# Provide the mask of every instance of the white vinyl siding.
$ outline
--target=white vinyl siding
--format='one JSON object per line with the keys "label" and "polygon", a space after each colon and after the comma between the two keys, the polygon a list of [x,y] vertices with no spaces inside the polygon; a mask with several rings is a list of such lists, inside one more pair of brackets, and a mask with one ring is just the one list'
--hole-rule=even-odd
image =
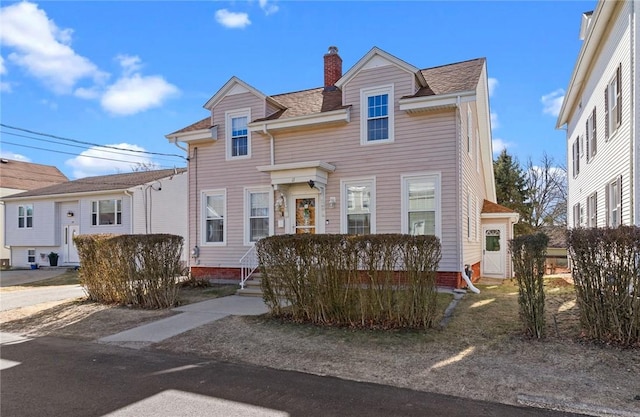
{"label": "white vinyl siding", "polygon": [[228,160],[236,159],[251,158],[251,135],[248,129],[247,125],[251,120],[251,109],[248,108],[225,112],[226,138],[226,156]]}
{"label": "white vinyl siding", "polygon": [[402,175],[402,202],[403,224],[402,232],[414,235],[434,235],[440,237],[441,233],[440,214],[440,174],[426,173],[424,174]]}
{"label": "white vinyl siding", "polygon": [[18,228],[33,228],[33,205],[29,204],[27,205],[22,205],[18,206]]}
{"label": "white vinyl siding", "polygon": [[343,209],[341,215],[341,232],[348,234],[356,234],[358,235],[375,233],[375,209],[376,205],[375,198],[375,180],[370,178],[368,179],[341,181],[341,197]]}
{"label": "white vinyl siding", "polygon": [[225,190],[204,191],[202,195],[203,209],[203,245],[209,245],[224,244],[226,241],[226,229],[225,225],[226,211],[226,194]]}
{"label": "white vinyl siding", "polygon": [[387,85],[378,87],[365,89],[361,90],[361,143],[366,144],[394,142],[394,90],[393,85]]}

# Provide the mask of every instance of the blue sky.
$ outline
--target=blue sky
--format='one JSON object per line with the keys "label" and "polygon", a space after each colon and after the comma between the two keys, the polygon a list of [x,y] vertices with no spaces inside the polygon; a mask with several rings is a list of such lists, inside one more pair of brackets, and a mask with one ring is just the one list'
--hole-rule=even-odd
{"label": "blue sky", "polygon": [[[581,13],[595,8],[596,1],[442,1],[257,1],[84,1],[1,2],[0,15],[0,136],[2,157],[56,166],[71,179],[117,172],[128,172],[139,163],[162,168],[185,166],[184,153],[163,136],[208,116],[203,104],[233,75],[268,95],[320,87],[323,83],[323,56],[329,45],[336,45],[343,60],[343,73],[375,46],[421,69],[486,56],[492,92],[490,99],[495,155],[504,147],[523,163],[530,157],[536,162],[545,151],[561,164],[566,164],[565,131],[555,129],[556,117],[581,44],[579,36]],[[126,152],[94,147],[90,144],[105,145],[135,151]]]}

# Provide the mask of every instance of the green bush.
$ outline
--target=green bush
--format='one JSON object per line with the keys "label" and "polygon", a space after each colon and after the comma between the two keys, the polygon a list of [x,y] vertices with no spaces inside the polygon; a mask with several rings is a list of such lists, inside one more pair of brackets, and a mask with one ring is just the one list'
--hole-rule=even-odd
{"label": "green bush", "polygon": [[260,240],[256,247],[260,263],[264,299],[274,315],[317,324],[380,328],[427,328],[433,325],[436,309],[436,272],[441,256],[439,239],[431,236],[387,235],[366,235],[362,236],[301,234],[274,236]]}
{"label": "green bush", "polygon": [[588,338],[606,343],[613,343],[625,346],[640,345],[640,227],[622,226],[618,228],[574,229],[569,232],[569,252],[572,265],[572,273],[577,294],[577,300],[580,311],[580,321],[583,332]]}
{"label": "green bush", "polygon": [[102,303],[128,305],[144,308],[166,308],[175,305],[178,291],[178,277],[183,276],[184,270],[180,257],[184,239],[180,236],[165,234],[143,235],[103,235],[81,235],[74,238],[81,261],[80,280],[91,300]]}
{"label": "green bush", "polygon": [[543,278],[545,267],[546,252],[549,240],[548,236],[542,233],[530,235],[520,235],[509,242],[509,246],[516,280],[518,285],[519,314],[526,334],[539,339],[544,337],[545,320],[544,313],[545,296],[544,291]]}

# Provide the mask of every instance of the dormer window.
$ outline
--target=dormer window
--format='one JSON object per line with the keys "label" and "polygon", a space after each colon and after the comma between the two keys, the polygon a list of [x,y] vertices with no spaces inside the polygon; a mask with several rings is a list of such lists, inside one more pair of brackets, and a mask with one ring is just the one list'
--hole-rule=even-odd
{"label": "dormer window", "polygon": [[244,158],[250,157],[251,144],[248,126],[250,118],[250,108],[226,113],[226,119],[227,159]]}
{"label": "dormer window", "polygon": [[361,143],[366,144],[386,142],[392,142],[394,137],[394,116],[393,112],[394,108],[393,89],[393,85],[380,87],[361,90]]}

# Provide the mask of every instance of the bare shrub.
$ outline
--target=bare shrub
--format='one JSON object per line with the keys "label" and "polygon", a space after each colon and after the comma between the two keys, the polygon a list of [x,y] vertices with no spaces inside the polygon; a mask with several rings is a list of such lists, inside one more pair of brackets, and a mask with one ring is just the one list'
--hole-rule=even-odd
{"label": "bare shrub", "polygon": [[508,243],[511,254],[515,277],[518,285],[519,314],[526,334],[539,339],[544,337],[545,325],[544,309],[545,299],[543,278],[546,254],[549,238],[543,232],[531,235],[522,235],[515,238]]}
{"label": "bare shrub", "polygon": [[80,280],[92,301],[108,304],[118,304],[146,308],[165,308],[175,305],[178,291],[177,280],[185,272],[180,257],[184,240],[181,236],[165,234],[143,235],[103,235],[81,235],[74,238],[81,259]]}
{"label": "bare shrub", "polygon": [[264,300],[275,316],[289,317],[293,320],[323,324],[378,328],[430,328],[435,318],[437,292],[435,283],[438,264],[441,256],[439,239],[432,236],[386,235],[381,234],[360,236],[334,235],[290,235],[274,236],[260,240],[256,246],[260,262]]}
{"label": "bare shrub", "polygon": [[580,322],[585,336],[594,340],[628,346],[640,344],[640,227],[622,226],[615,229],[608,228],[588,229],[572,229],[569,233],[569,251],[572,264],[572,274],[576,288],[578,304],[580,311]]}

